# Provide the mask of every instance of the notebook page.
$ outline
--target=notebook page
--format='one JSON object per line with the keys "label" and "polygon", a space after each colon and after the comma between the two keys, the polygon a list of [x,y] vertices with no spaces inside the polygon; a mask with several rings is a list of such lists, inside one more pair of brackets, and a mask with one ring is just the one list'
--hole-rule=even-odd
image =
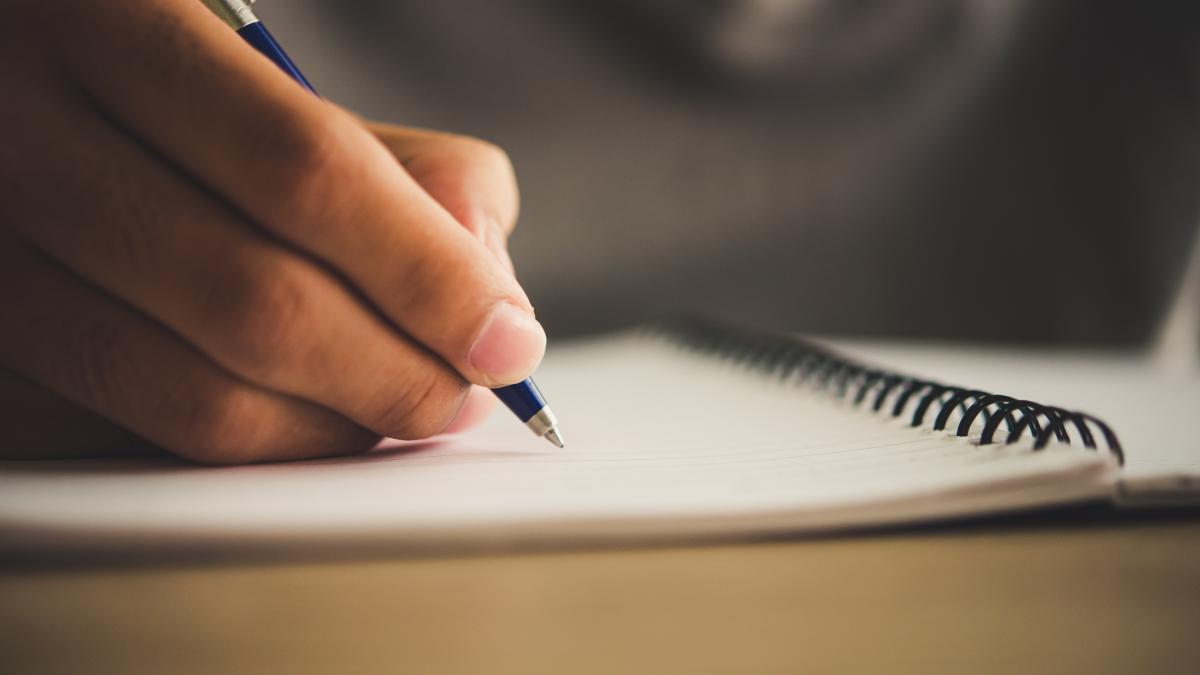
{"label": "notebook page", "polygon": [[632,539],[745,535],[765,532],[821,530],[971,514],[1104,497],[1109,493],[1112,465],[1104,456],[1070,447],[1033,453],[1021,447],[976,446],[940,433],[921,432],[738,367],[645,338],[626,336],[555,350],[537,375],[562,423],[568,447],[561,451],[532,436],[505,411],[499,411],[479,430],[439,442],[381,450],[364,456],[279,465],[211,469],[164,461],[0,464],[0,546],[140,543],[382,540],[402,544],[540,540]]}

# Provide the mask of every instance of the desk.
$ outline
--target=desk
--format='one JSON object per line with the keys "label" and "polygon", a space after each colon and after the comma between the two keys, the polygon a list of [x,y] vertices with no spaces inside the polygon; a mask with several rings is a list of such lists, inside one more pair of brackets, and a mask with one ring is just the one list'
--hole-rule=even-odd
{"label": "desk", "polygon": [[324,562],[90,567],[0,570],[0,662],[6,672],[216,673],[520,672],[525,673],[872,671],[1031,672],[1194,672],[1200,661],[1200,517],[1195,513],[1171,518],[1051,515],[892,533],[708,547],[542,553],[450,558],[349,560]]}

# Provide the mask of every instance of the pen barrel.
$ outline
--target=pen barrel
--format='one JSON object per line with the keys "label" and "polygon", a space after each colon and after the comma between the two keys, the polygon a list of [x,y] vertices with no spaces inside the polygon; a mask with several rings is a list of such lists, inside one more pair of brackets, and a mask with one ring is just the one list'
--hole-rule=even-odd
{"label": "pen barrel", "polygon": [[547,406],[546,401],[536,384],[531,378],[515,384],[490,390],[523,422],[527,422]]}
{"label": "pen barrel", "polygon": [[237,30],[238,34],[248,43],[278,66],[282,70],[309,91],[316,95],[315,90],[279,45],[262,22],[255,20],[254,22],[244,25]]}

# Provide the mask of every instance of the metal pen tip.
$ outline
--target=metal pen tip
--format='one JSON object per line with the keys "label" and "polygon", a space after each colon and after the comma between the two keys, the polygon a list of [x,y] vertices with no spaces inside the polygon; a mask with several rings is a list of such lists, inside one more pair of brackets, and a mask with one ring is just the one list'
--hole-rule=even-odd
{"label": "metal pen tip", "polygon": [[543,437],[556,446],[561,449],[565,447],[564,442],[557,428],[553,427],[546,431]]}

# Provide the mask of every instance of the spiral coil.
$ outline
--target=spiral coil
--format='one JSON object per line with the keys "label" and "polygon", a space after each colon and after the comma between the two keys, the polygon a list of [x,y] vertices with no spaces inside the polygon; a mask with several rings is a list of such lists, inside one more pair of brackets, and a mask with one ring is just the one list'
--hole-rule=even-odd
{"label": "spiral coil", "polygon": [[[1116,435],[1105,422],[1088,414],[972,388],[954,386],[864,365],[823,347],[790,335],[751,332],[704,319],[680,318],[653,325],[646,331],[691,351],[741,364],[799,386],[811,386],[857,407],[869,406],[869,410],[895,418],[908,417],[911,428],[928,424],[931,429],[940,432],[956,421],[955,436],[969,437],[973,428],[978,427],[978,444],[1015,443],[1027,435],[1033,440],[1034,451],[1045,449],[1052,439],[1063,444],[1077,441],[1086,448],[1097,450],[1097,433],[1121,465],[1125,456]],[[1003,423],[1006,433],[997,436]]]}

